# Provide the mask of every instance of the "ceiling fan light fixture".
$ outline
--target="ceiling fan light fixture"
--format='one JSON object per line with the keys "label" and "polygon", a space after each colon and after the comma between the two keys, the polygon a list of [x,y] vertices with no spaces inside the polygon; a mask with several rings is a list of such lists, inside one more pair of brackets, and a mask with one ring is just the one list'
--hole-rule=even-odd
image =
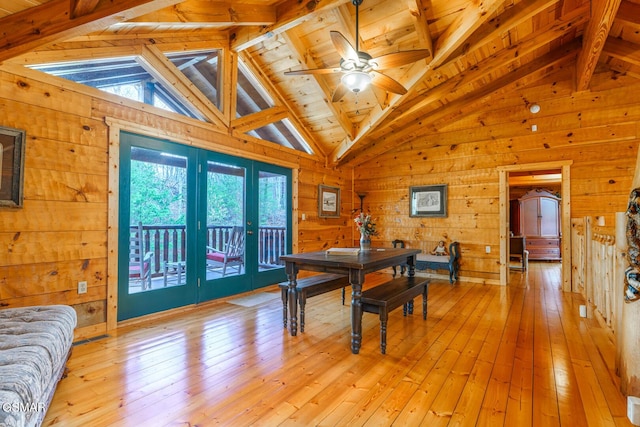
{"label": "ceiling fan light fixture", "polygon": [[368,73],[359,70],[355,70],[344,74],[341,78],[341,82],[351,91],[355,93],[360,92],[364,90],[370,85],[372,80],[372,76]]}

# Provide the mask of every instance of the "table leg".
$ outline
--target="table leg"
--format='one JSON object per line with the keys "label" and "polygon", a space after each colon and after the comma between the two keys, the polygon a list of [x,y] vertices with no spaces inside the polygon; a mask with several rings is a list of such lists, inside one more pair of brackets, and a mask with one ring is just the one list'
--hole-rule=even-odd
{"label": "table leg", "polygon": [[408,270],[408,276],[410,277],[414,277],[415,275],[415,263],[416,259],[415,255],[407,258]]}
{"label": "table leg", "polygon": [[362,286],[364,279],[364,275],[361,270],[350,271],[350,282],[352,286],[352,311],[351,309],[352,319],[351,350],[353,354],[358,354],[361,346],[362,338],[362,308],[361,304]]}
{"label": "table leg", "polygon": [[297,293],[296,289],[297,281],[297,269],[294,264],[287,263],[286,264],[286,269],[289,280],[289,286],[287,295],[288,297],[289,317],[289,321],[290,333],[293,337],[297,335]]}

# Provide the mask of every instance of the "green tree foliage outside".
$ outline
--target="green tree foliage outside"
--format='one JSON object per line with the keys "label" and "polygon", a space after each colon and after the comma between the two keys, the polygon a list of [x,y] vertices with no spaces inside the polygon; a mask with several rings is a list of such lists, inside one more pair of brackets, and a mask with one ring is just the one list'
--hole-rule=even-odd
{"label": "green tree foliage outside", "polygon": [[207,222],[209,226],[231,226],[244,224],[244,219],[243,215],[244,207],[244,191],[245,181],[244,174],[238,175],[210,172],[207,176]]}
{"label": "green tree foliage outside", "polygon": [[286,177],[281,175],[266,175],[260,176],[259,183],[260,216],[259,221],[260,227],[286,227],[287,214],[286,209]]}
{"label": "green tree foliage outside", "polygon": [[[187,186],[186,159],[183,166],[178,166],[134,160],[131,163],[131,225],[141,222],[145,225],[184,225],[186,221]],[[244,212],[245,182],[244,169],[239,168],[227,173],[210,170],[207,174],[207,226],[227,226],[244,225]],[[258,193],[260,206],[259,226],[264,227],[286,227],[286,198],[287,178],[281,175],[265,173],[260,173]],[[176,158],[171,159],[176,163]]]}
{"label": "green tree foliage outside", "polygon": [[141,222],[145,225],[185,224],[186,215],[186,168],[176,167],[139,161],[131,161],[131,193],[130,197],[131,215],[131,224]]}

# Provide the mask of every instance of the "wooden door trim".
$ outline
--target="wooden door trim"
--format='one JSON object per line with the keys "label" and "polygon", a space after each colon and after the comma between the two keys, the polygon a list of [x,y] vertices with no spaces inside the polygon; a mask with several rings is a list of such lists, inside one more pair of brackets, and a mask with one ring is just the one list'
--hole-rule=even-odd
{"label": "wooden door trim", "polygon": [[571,232],[570,191],[570,167],[573,161],[564,161],[533,163],[498,167],[499,175],[499,201],[500,217],[499,221],[500,247],[500,284],[506,286],[508,282],[508,248],[509,222],[508,218],[509,190],[508,176],[509,172],[524,171],[538,171],[552,169],[561,169],[562,173],[561,184],[561,199],[562,209],[561,220],[562,240],[561,244],[562,256],[562,288],[564,292],[572,291],[571,278]]}

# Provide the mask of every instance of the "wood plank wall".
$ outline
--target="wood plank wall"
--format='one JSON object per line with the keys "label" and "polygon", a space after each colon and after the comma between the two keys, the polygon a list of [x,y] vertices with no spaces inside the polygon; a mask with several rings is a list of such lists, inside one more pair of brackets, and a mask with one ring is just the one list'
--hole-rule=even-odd
{"label": "wood plank wall", "polygon": [[[625,210],[637,154],[640,105],[634,103],[640,93],[640,83],[631,77],[609,73],[595,74],[591,91],[573,93],[571,74],[563,71],[538,84],[515,93],[492,95],[476,113],[442,127],[430,137],[408,141],[406,145],[355,168],[326,168],[324,162],[274,147],[235,139],[219,130],[193,126],[152,108],[138,106],[52,78],[33,71],[20,72],[16,66],[4,66],[0,74],[0,125],[27,130],[24,209],[0,211],[0,306],[8,307],[38,304],[66,303],[76,307],[86,334],[98,334],[104,329],[106,298],[108,168],[108,130],[104,117],[159,127],[175,135],[184,135],[184,142],[191,143],[196,131],[198,139],[211,141],[211,149],[246,153],[251,158],[273,157],[299,166],[296,199],[297,251],[306,252],[333,246],[354,244],[358,237],[353,226],[351,211],[360,204],[352,190],[367,192],[364,205],[378,220],[381,235],[374,238],[374,245],[388,245],[392,239],[404,238],[410,246],[429,250],[440,239],[461,241],[463,278],[497,283],[499,263],[499,190],[497,166],[571,159],[571,218],[604,215],[608,224],[613,224],[614,212]],[[448,183],[448,218],[409,218],[408,186]],[[335,185],[342,190],[340,219],[320,219],[317,215],[317,184]],[[75,286],[79,280],[89,281],[89,293],[78,296]],[[534,117],[525,106],[535,100],[543,109]],[[535,121],[539,130],[534,133],[529,129]],[[490,255],[485,253],[485,245],[492,248]]]}
{"label": "wood plank wall", "polygon": [[[430,251],[439,239],[458,240],[462,248],[461,273],[463,278],[495,283],[499,282],[499,175],[497,167],[511,165],[571,160],[571,218],[604,216],[607,224],[613,225],[615,212],[626,210],[627,199],[631,188],[638,145],[638,127],[640,123],[640,80],[615,73],[595,73],[591,90],[577,93],[573,90],[574,79],[570,71],[561,70],[549,78],[534,85],[506,94],[496,93],[489,97],[464,119],[443,124],[431,135],[409,141],[402,147],[356,167],[355,172],[355,192],[366,192],[365,206],[379,222],[381,235],[373,240],[373,244],[384,244],[398,238],[406,241],[409,246]],[[409,218],[409,186],[448,184],[448,218]],[[528,105],[534,102],[541,106],[541,112],[535,115],[529,112]],[[531,124],[537,124],[538,132],[532,132]],[[485,254],[485,246],[491,246],[491,254]]]}
{"label": "wood plank wall", "polygon": [[[298,221],[304,212],[307,220],[297,222],[297,250],[308,252],[330,246],[349,245],[353,238],[353,228],[350,222],[352,203],[352,172],[349,167],[342,170],[326,168],[324,159],[301,155],[273,144],[260,144],[232,138],[226,130],[215,129],[158,109],[127,101],[37,72],[5,64],[0,71],[0,126],[26,130],[24,209],[0,209],[0,307],[14,307],[44,304],[68,304],[75,307],[79,317],[78,337],[101,335],[106,330],[107,255],[118,251],[107,247],[109,191],[118,191],[108,185],[109,145],[106,117],[137,126],[147,126],[173,136],[177,142],[203,146],[212,150],[235,154],[242,153],[249,158],[264,160],[271,158],[278,164],[296,165],[299,179],[294,194],[298,206],[293,215]],[[342,192],[342,217],[338,219],[319,219],[317,213],[317,193],[319,183],[339,187]],[[88,292],[79,296],[77,292],[77,281],[88,281]]]}

